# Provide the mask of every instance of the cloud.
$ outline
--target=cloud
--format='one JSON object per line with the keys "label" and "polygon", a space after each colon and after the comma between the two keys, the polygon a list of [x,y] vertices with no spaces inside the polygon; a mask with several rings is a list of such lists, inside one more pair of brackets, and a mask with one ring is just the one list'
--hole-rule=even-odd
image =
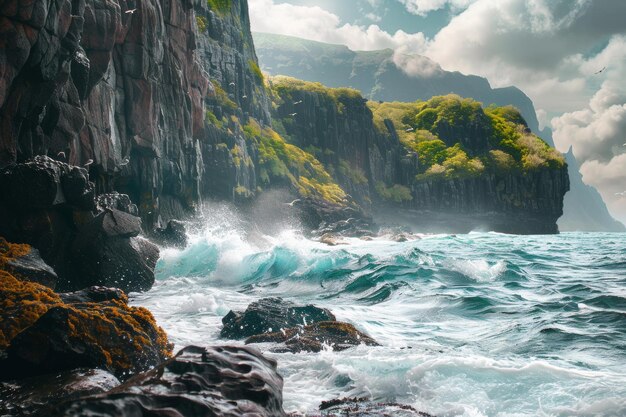
{"label": "cloud", "polygon": [[424,77],[428,78],[444,73],[439,64],[424,56],[410,53],[411,52],[411,48],[407,46],[401,46],[394,51],[393,60],[395,65],[410,76],[419,77]]}
{"label": "cloud", "polygon": [[454,11],[465,9],[476,0],[398,0],[403,3],[409,12],[420,16],[424,16],[433,11],[444,9],[449,7]]}
{"label": "cloud", "polygon": [[[593,93],[594,89],[587,79],[600,68],[587,62],[582,55],[614,35],[626,32],[626,2],[613,2],[597,0],[478,0],[452,19],[449,24],[438,33],[428,47],[426,54],[448,70],[455,70],[485,76],[496,86],[516,85],[521,88],[543,109],[552,114],[581,108]],[[618,21],[615,15],[621,15]]]}
{"label": "cloud", "polygon": [[338,16],[317,6],[302,6],[285,3],[278,4],[271,0],[249,0],[252,31],[267,32],[299,37],[334,44],[343,44],[354,50],[376,50],[389,48],[394,49],[401,47],[408,48],[413,51],[424,51],[426,43],[426,37],[421,33],[410,34],[400,30],[392,34],[383,30],[377,25],[362,26],[347,23],[343,24]]}
{"label": "cloud", "polygon": [[596,160],[586,162],[580,167],[584,182],[597,188],[601,193],[603,198],[612,214],[619,220],[626,224],[626,152],[612,158],[607,162],[596,161]]}

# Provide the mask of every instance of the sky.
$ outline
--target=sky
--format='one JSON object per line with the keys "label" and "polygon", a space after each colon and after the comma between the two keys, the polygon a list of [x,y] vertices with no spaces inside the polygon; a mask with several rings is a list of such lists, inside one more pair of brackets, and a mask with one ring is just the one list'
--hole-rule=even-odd
{"label": "sky", "polygon": [[[581,166],[583,181],[599,189],[613,216],[626,223],[626,0],[249,0],[252,31],[290,35],[325,42],[345,45],[354,50],[374,50],[388,48],[404,53],[425,55],[438,63],[443,69],[486,77],[494,87],[514,85],[521,89],[534,101],[541,127],[551,127],[557,148],[565,153],[571,146]],[[395,64],[411,66],[405,60]]]}

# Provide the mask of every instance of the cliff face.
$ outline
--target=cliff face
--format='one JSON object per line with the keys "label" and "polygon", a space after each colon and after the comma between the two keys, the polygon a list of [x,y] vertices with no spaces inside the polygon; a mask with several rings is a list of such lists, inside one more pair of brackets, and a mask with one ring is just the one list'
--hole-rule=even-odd
{"label": "cliff face", "polygon": [[569,189],[567,166],[562,156],[531,132],[517,110],[508,107],[483,109],[477,102],[455,96],[435,97],[427,102],[386,104],[367,102],[355,90],[326,88],[320,84],[301,81],[285,77],[274,77],[272,83],[277,110],[275,124],[291,142],[314,153],[334,175],[340,185],[364,207],[371,210],[382,223],[412,226],[420,231],[468,232],[474,230],[491,230],[513,233],[558,233],[556,222],[563,212],[563,196]]}
{"label": "cliff face", "polygon": [[[250,115],[265,123],[269,121],[269,111],[250,33],[246,2],[229,2],[224,10],[210,10],[206,1],[88,1],[38,0],[23,6],[3,7],[7,28],[2,35],[7,47],[0,51],[4,72],[0,86],[0,109],[2,136],[0,140],[0,167],[43,153],[79,166],[87,165],[98,192],[116,190],[129,194],[138,205],[145,224],[150,228],[191,211],[200,200],[203,193],[219,192],[226,194],[241,183],[255,190],[254,170],[232,166],[232,161],[216,149],[219,143],[235,144],[242,139],[229,126],[231,117],[245,119]],[[219,128],[206,121],[207,109],[220,117]],[[214,178],[228,178],[223,186]]]}
{"label": "cliff face", "polygon": [[[418,74],[407,74],[395,65],[392,50],[369,51],[352,51],[345,46],[328,44],[286,36],[272,34],[254,33],[255,43],[262,68],[271,74],[277,75],[281,74],[334,87],[350,86],[363,92],[364,96],[372,100],[401,101],[427,100],[431,97],[452,92],[464,97],[471,97],[487,105],[491,103],[501,106],[512,105],[518,108],[533,132],[539,132],[539,125],[532,101],[516,87],[492,88],[487,80],[481,77],[442,70],[437,64],[424,57],[412,59],[423,59],[422,67],[431,69]],[[584,184],[578,171],[578,163],[572,158],[568,158],[571,184],[571,190],[565,197],[564,214],[558,223],[561,231],[625,231],[624,226],[611,217],[602,198],[596,190]],[[552,132],[545,128],[539,135],[553,146]]]}
{"label": "cliff face", "polygon": [[[3,71],[0,86],[0,168],[43,154],[87,169],[98,194],[115,191],[130,195],[148,231],[193,212],[203,198],[214,197],[242,203],[255,200],[266,189],[281,187],[302,198],[321,203],[316,215],[360,211],[356,202],[366,210],[389,207],[413,210],[466,212],[475,217],[486,210],[505,215],[505,221],[494,226],[495,230],[554,232],[554,217],[560,213],[559,197],[566,188],[567,179],[548,169],[525,173],[492,173],[470,178],[450,177],[415,179],[427,173],[419,152],[406,144],[406,132],[420,127],[372,116],[372,106],[356,90],[276,84],[268,87],[258,64],[250,30],[246,1],[87,0],[83,1],[38,0],[25,5],[3,6],[4,32],[0,35],[6,47],[0,53]],[[442,139],[450,158],[463,156],[457,142],[467,151],[466,160],[491,149],[478,122],[461,124],[438,123],[431,133]],[[503,224],[516,222],[516,215],[539,217],[540,227],[506,229]]]}

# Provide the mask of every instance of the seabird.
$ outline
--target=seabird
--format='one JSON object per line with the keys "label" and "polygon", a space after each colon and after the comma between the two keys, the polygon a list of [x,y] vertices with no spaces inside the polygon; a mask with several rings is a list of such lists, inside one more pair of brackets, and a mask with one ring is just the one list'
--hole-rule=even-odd
{"label": "seabird", "polygon": [[93,159],[89,159],[84,165],[85,167],[89,166],[94,163]]}
{"label": "seabird", "polygon": [[134,8],[136,9],[130,9],[124,12],[127,14],[132,14],[138,9]]}
{"label": "seabird", "polygon": [[594,73],[594,75],[599,74],[606,70],[606,66],[604,67],[600,70]]}
{"label": "seabird", "polygon": [[624,192],[615,193],[615,196],[618,196],[622,197],[626,196],[626,191],[622,191]]}
{"label": "seabird", "polygon": [[124,166],[128,164],[130,160],[130,158],[128,157],[126,158],[121,162],[120,166]]}
{"label": "seabird", "polygon": [[410,132],[414,131],[414,128],[411,127],[411,128],[406,129],[406,132]]}
{"label": "seabird", "polygon": [[299,113],[293,113],[288,115],[292,116],[290,117],[294,117]]}
{"label": "seabird", "polygon": [[243,99],[247,99],[247,95],[243,95],[242,98]]}
{"label": "seabird", "polygon": [[294,207],[296,203],[298,203],[302,201],[299,199],[297,199],[295,200],[290,203],[285,203],[285,205],[287,205],[291,207]]}
{"label": "seabird", "polygon": [[66,156],[65,152],[62,151],[58,153],[57,156],[57,157],[65,159],[66,157]]}
{"label": "seabird", "polygon": [[297,105],[303,103],[303,102],[301,99],[300,101],[294,102],[293,105]]}
{"label": "seabird", "polygon": [[237,85],[233,82],[229,83],[229,86],[233,86]]}

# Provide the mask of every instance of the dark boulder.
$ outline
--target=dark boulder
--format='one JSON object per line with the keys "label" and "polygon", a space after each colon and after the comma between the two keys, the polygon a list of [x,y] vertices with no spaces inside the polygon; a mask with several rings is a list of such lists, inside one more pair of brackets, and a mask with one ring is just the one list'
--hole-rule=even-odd
{"label": "dark boulder", "polygon": [[121,194],[116,192],[112,192],[114,193],[102,194],[97,197],[96,203],[98,211],[104,211],[107,209],[113,209],[121,211],[135,216],[139,216],[139,211],[137,206],[133,204],[129,196],[125,194]]}
{"label": "dark boulder", "polygon": [[89,182],[89,177],[86,169],[69,165],[52,159],[46,156],[37,156],[27,163],[12,165],[5,169],[0,176],[0,186],[5,204],[15,209],[48,209],[54,206],[64,204],[78,209],[87,210],[95,209],[94,199],[95,195],[95,189],[93,183]]}
{"label": "dark boulder", "polygon": [[[39,283],[48,287],[54,289],[56,285],[58,277],[54,270],[41,259],[39,252],[35,249],[26,245],[19,245],[9,244],[4,238],[0,237],[0,255],[2,259],[3,268],[14,276],[22,280]],[[15,250],[16,246],[22,250]]]}
{"label": "dark boulder", "polygon": [[188,241],[185,223],[177,220],[170,220],[165,229],[158,229],[154,232],[153,237],[157,242],[165,246],[171,246],[179,248],[186,248]]}
{"label": "dark boulder", "polygon": [[274,352],[288,352],[295,353],[303,351],[308,352],[320,352],[326,344],[335,351],[341,351],[357,345],[364,344],[370,346],[380,346],[377,342],[369,336],[358,330],[351,324],[335,321],[326,321],[303,327],[298,327],[271,333],[262,334],[250,337],[246,340],[246,344],[255,343],[278,343],[282,344],[271,349]]}
{"label": "dark boulder", "polygon": [[319,408],[325,417],[343,417],[347,416],[354,417],[378,417],[382,416],[405,417],[435,417],[430,414],[419,411],[408,405],[395,403],[375,402],[365,398],[344,398],[322,402]]}
{"label": "dark boulder", "polygon": [[298,306],[281,298],[265,298],[250,304],[244,312],[238,312],[230,311],[222,320],[223,326],[220,337],[232,339],[241,339],[265,333],[270,333],[299,326],[304,326],[323,321],[334,321],[335,317],[329,310],[316,307],[312,305]]}
{"label": "dark boulder", "polygon": [[89,303],[98,303],[115,300],[125,302],[127,301],[127,297],[123,291],[117,288],[110,288],[98,286],[87,288],[79,291],[59,294],[59,296],[64,303],[68,304]]}
{"label": "dark boulder", "polygon": [[68,282],[64,289],[79,289],[96,285],[120,288],[126,292],[137,291],[145,291],[151,288],[154,282],[154,269],[159,257],[159,247],[138,236],[141,231],[141,222],[139,218],[115,209],[106,209],[83,227],[78,233],[72,245],[71,252],[74,268],[76,272],[72,282]]}
{"label": "dark boulder", "polygon": [[118,387],[105,394],[84,397],[79,400],[66,402],[51,412],[49,416],[100,416],[119,417],[132,415],[138,417],[185,417],[208,416],[233,417],[255,416],[262,417],[285,417],[282,407],[282,391],[283,381],[276,369],[276,362],[263,357],[257,350],[245,347],[219,347],[203,348],[191,346],[182,350],[172,359],[145,373],[137,375]]}
{"label": "dark boulder", "polygon": [[49,409],[67,401],[76,400],[84,396],[104,393],[119,385],[119,380],[106,371],[97,369],[79,369],[74,370],[0,383],[0,413],[5,416],[47,415]]}

